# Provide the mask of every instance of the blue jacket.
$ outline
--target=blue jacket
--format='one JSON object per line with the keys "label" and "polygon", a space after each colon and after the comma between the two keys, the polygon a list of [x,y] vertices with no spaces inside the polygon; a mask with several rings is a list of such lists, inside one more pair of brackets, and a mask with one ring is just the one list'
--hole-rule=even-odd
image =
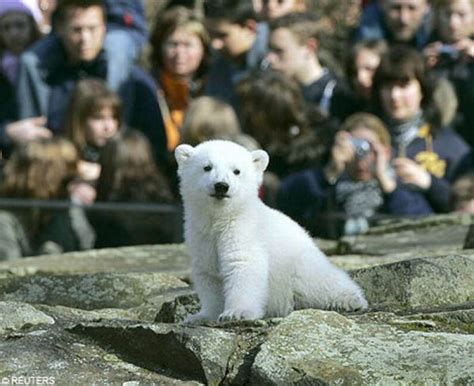
{"label": "blue jacket", "polygon": [[148,39],[148,30],[145,15],[144,4],[144,0],[105,0],[105,4],[107,15],[107,24],[108,30],[122,29],[125,28],[133,37],[135,41],[140,47],[144,46]]}
{"label": "blue jacket", "polygon": [[[280,187],[277,197],[277,207],[282,211],[309,230],[312,234],[322,237],[331,237],[335,234],[328,234],[331,227],[329,222],[321,223],[318,219],[327,219],[326,215],[340,213],[344,210],[336,204],[335,191],[335,186],[330,184],[326,179],[322,168],[311,168],[291,175],[284,179]],[[423,194],[406,188],[402,184],[398,184],[396,189],[392,193],[383,195],[383,204],[379,209],[378,213],[392,215],[426,215],[433,212]]]}

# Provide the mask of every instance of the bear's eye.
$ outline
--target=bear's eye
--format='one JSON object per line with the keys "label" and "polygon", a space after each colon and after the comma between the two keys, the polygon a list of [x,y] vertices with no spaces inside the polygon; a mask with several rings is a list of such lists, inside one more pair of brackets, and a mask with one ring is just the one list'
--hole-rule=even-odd
{"label": "bear's eye", "polygon": [[212,170],[212,166],[208,165],[204,166],[203,170],[206,172],[208,172]]}
{"label": "bear's eye", "polygon": [[235,175],[240,175],[240,173],[241,173],[239,169],[236,169],[233,171]]}

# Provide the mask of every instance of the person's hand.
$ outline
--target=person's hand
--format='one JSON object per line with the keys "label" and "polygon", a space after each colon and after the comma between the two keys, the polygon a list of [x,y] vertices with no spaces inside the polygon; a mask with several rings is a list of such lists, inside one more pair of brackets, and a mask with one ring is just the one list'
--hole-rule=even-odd
{"label": "person's hand", "polygon": [[95,162],[90,162],[82,160],[80,160],[78,164],[78,170],[80,178],[87,181],[94,181],[98,179],[99,177],[101,168],[99,163]]}
{"label": "person's hand", "polygon": [[421,166],[414,161],[410,159],[406,158],[398,158],[393,161],[393,166],[396,173],[404,184],[409,184],[414,185],[422,189],[422,190],[426,190],[430,188],[432,182],[430,173],[429,173]]}
{"label": "person's hand", "polygon": [[88,183],[83,181],[73,181],[68,184],[68,189],[70,197],[72,202],[81,205],[90,205],[94,203],[96,198],[97,193],[94,187]]}
{"label": "person's hand", "polygon": [[469,38],[466,38],[459,41],[453,45],[460,53],[462,57],[465,57],[470,59],[474,59],[474,40]]}
{"label": "person's hand", "polygon": [[426,46],[423,51],[423,55],[425,56],[426,62],[427,67],[430,69],[434,67],[438,64],[439,60],[440,53],[440,49],[443,45],[440,41],[436,41],[436,42],[431,43]]}
{"label": "person's hand", "polygon": [[390,151],[385,147],[381,144],[377,142],[369,141],[372,149],[374,153],[374,173],[375,177],[379,182],[382,189],[384,193],[389,193],[393,192],[396,188],[396,180],[394,174],[389,172],[390,168]]}
{"label": "person's hand", "polygon": [[331,158],[328,165],[326,169],[326,174],[329,179],[335,179],[339,177],[345,170],[347,166],[354,158],[354,148],[350,140],[351,134],[345,131],[341,131],[336,134],[334,144],[331,150]]}
{"label": "person's hand", "polygon": [[42,116],[19,120],[11,123],[6,126],[6,134],[10,140],[16,143],[26,142],[32,140],[40,138],[49,138],[53,135],[51,131],[45,127],[46,123],[46,117]]}

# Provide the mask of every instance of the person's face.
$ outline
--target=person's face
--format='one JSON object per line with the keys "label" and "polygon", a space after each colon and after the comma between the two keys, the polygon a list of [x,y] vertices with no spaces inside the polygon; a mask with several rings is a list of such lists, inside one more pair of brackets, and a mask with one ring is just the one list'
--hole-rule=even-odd
{"label": "person's face", "polygon": [[91,145],[99,148],[105,146],[108,140],[117,134],[119,123],[114,111],[111,107],[104,107],[86,120],[86,141]]}
{"label": "person's face", "polygon": [[356,76],[356,86],[362,93],[369,96],[372,88],[374,74],[380,62],[380,56],[372,50],[368,49],[363,49],[355,56]]}
{"label": "person's face", "polygon": [[394,82],[383,85],[381,89],[381,100],[384,111],[391,118],[401,122],[410,120],[418,114],[421,109],[422,93],[421,86],[418,80],[414,78],[405,83]]}
{"label": "person's face", "polygon": [[261,11],[264,18],[270,19],[274,19],[284,15],[293,11],[296,7],[296,0],[262,0],[262,9]]}
{"label": "person's face", "polygon": [[184,77],[190,77],[197,71],[202,61],[204,54],[204,47],[200,39],[196,34],[189,32],[183,28],[177,28],[166,40],[163,45],[163,57],[164,67],[175,76]]}
{"label": "person's face", "polygon": [[[374,170],[375,154],[372,149],[365,157],[361,158],[355,158],[348,164],[347,171],[350,177],[355,180],[360,181],[368,181],[374,178]],[[351,135],[356,138],[365,140],[372,144],[380,144],[380,140],[374,132],[369,129],[365,127],[360,127],[351,131]]]}
{"label": "person's face", "polygon": [[306,46],[299,43],[291,31],[285,28],[279,28],[271,32],[269,43],[269,50],[266,59],[273,70],[281,72],[292,78],[298,79],[300,74],[305,70],[310,53]]}
{"label": "person's face", "polygon": [[98,6],[93,6],[86,8],[74,8],[69,11],[64,20],[58,27],[58,33],[65,47],[69,60],[74,63],[83,61],[86,62],[94,60],[100,52],[103,46],[106,30],[103,12],[102,8]]}
{"label": "person's face", "polygon": [[455,0],[452,4],[439,8],[436,13],[437,17],[437,28],[442,40],[447,43],[454,43],[465,38],[468,38],[474,31],[474,8],[471,0]]}
{"label": "person's face", "polygon": [[26,49],[30,42],[33,31],[32,20],[28,15],[22,12],[8,12],[0,18],[0,37],[3,43],[8,50],[15,54],[19,54]]}
{"label": "person's face", "polygon": [[428,9],[427,0],[382,0],[382,8],[386,24],[391,33],[396,41],[401,42],[407,42],[414,38],[417,31],[422,24],[423,18]]}
{"label": "person's face", "polygon": [[211,36],[211,44],[214,49],[220,52],[225,56],[231,59],[238,58],[247,52],[252,46],[256,37],[256,32],[246,26],[231,23],[224,20],[209,20],[207,24],[209,32]]}

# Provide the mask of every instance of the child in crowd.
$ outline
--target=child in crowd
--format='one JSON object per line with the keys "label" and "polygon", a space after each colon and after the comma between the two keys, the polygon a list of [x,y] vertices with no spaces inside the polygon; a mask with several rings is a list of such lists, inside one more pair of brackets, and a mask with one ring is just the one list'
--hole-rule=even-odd
{"label": "child in crowd", "polygon": [[269,20],[277,18],[282,16],[288,13],[295,12],[303,12],[307,9],[305,0],[253,0],[254,10],[264,19]]}
{"label": "child in crowd", "polygon": [[210,38],[202,21],[192,10],[178,6],[166,10],[161,18],[157,20],[150,39],[152,50],[150,60],[154,77],[158,85],[158,97],[160,106],[165,124],[169,151],[173,151],[176,146],[180,141],[180,131],[183,121],[185,112],[191,98],[202,93],[204,86],[210,59]]}
{"label": "child in crowd", "polygon": [[[173,203],[175,199],[170,189],[168,181],[158,169],[155,163],[150,143],[144,135],[137,131],[129,130],[118,134],[105,145],[100,157],[101,174],[97,184],[97,202],[122,203],[143,203],[154,204]],[[171,242],[174,230],[168,221],[164,221],[160,215],[152,215],[148,212],[142,213],[134,213],[113,211],[109,213],[91,213],[89,217],[97,233],[96,248],[143,244]]]}
{"label": "child in crowd", "polygon": [[92,78],[87,78],[78,82],[76,87],[72,94],[67,110],[65,129],[65,135],[76,147],[80,155],[79,170],[79,175],[81,179],[74,184],[74,189],[78,195],[82,197],[81,202],[88,204],[92,203],[95,198],[95,184],[100,174],[99,160],[101,151],[110,139],[117,134],[122,124],[122,105],[119,96],[109,89],[103,80]]}
{"label": "child in crowd", "polygon": [[[0,260],[10,259],[27,256],[49,253],[59,253],[90,248],[93,246],[94,234],[80,207],[72,207],[68,210],[56,212],[51,210],[39,209],[25,209],[1,211],[0,218]],[[34,140],[17,146],[11,157],[6,163],[0,191],[0,196],[4,198],[38,199],[42,200],[53,199],[60,199],[69,200],[68,184],[77,177],[77,169],[78,155],[74,145],[67,140],[56,137],[55,138]]]}
{"label": "child in crowd", "polygon": [[[305,170],[291,175],[283,181],[277,200],[279,208],[311,231],[314,235],[333,238],[342,235],[356,234],[365,232],[377,214],[402,215],[419,215],[432,213],[431,207],[420,192],[409,190],[398,181],[390,165],[391,153],[390,136],[384,124],[377,117],[367,113],[358,113],[347,118],[335,138],[327,165]],[[320,224],[329,224],[324,227]]]}

